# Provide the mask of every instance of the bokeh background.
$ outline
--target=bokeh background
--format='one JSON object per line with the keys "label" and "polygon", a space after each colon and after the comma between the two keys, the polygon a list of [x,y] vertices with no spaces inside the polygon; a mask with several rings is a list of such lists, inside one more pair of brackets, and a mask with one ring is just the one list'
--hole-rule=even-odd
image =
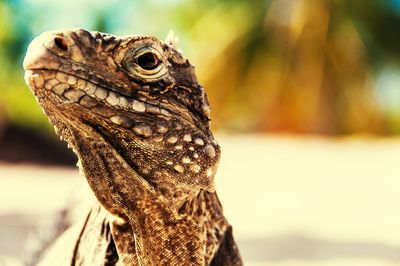
{"label": "bokeh background", "polygon": [[247,265],[397,265],[400,261],[400,216],[397,211],[400,201],[399,159],[400,151],[400,0],[365,1],[361,0],[167,0],[104,1],[86,0],[54,1],[50,0],[0,0],[0,265],[21,265],[32,247],[43,237],[43,228],[49,228],[51,218],[62,207],[69,195],[82,181],[73,167],[76,159],[57,138],[23,80],[22,60],[27,46],[33,37],[47,30],[78,27],[121,35],[130,34],[154,35],[162,40],[171,29],[179,38],[179,47],[195,66],[200,82],[207,90],[213,110],[212,125],[224,152],[216,182],[226,213],[235,229],[236,237]]}

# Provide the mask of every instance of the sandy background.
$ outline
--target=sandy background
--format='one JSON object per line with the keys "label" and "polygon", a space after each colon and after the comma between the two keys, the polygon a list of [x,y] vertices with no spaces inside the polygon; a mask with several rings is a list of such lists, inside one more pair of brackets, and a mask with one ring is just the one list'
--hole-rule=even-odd
{"label": "sandy background", "polygon": [[[246,265],[273,265],[277,266],[306,265],[367,265],[398,265],[400,261],[400,215],[398,209],[400,205],[400,188],[399,169],[400,140],[350,139],[332,140],[312,138],[295,139],[290,137],[230,136],[217,136],[223,150],[222,160],[216,179],[217,189],[227,217],[234,226],[234,232],[244,258]],[[22,265],[21,259],[27,252],[25,247],[34,246],[47,230],[38,230],[49,225],[56,212],[62,207],[73,192],[85,185],[77,170],[66,168],[45,168],[32,165],[0,164],[0,265]]]}

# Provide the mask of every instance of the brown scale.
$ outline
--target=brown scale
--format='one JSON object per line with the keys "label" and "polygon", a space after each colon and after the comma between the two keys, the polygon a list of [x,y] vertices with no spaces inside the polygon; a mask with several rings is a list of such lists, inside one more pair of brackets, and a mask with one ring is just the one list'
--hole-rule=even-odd
{"label": "brown scale", "polygon": [[[139,36],[118,37],[80,29],[44,33],[31,42],[24,63],[26,81],[61,138],[66,141],[79,158],[81,171],[98,199],[78,234],[68,230],[75,242],[73,251],[63,250],[70,258],[62,262],[66,265],[243,265],[232,235],[231,227],[225,218],[214,188],[214,177],[220,157],[220,149],[209,130],[210,110],[204,89],[198,84],[193,67],[175,48],[173,37],[164,43],[153,37]],[[49,265],[63,265],[58,263]]]}

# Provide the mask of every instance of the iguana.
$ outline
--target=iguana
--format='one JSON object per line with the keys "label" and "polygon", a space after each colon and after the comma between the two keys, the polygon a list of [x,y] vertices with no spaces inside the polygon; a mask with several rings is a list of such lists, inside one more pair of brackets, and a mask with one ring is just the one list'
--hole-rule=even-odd
{"label": "iguana", "polygon": [[[78,166],[85,177],[97,200],[77,231],[66,231],[69,237],[61,236],[62,262],[66,265],[242,265],[241,257],[232,235],[232,228],[225,218],[214,187],[214,177],[220,157],[220,149],[210,130],[210,108],[204,88],[198,83],[193,66],[176,48],[172,37],[164,43],[151,36],[126,36],[118,37],[103,33],[76,29],[46,32],[34,39],[29,46],[24,60],[25,80],[61,139],[65,140],[79,158]],[[50,265],[62,265],[54,262],[46,262]]]}

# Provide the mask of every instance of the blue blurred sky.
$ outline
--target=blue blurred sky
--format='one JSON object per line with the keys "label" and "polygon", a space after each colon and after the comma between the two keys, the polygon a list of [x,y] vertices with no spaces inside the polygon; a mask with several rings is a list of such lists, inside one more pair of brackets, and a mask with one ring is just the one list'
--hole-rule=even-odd
{"label": "blue blurred sky", "polygon": [[170,0],[166,1],[156,0],[144,1],[138,0],[134,1],[124,0],[120,1],[114,0],[75,0],[63,1],[41,0],[26,0],[22,1],[15,1],[21,8],[29,10],[29,13],[36,18],[32,20],[30,25],[34,33],[38,34],[46,30],[65,28],[70,28],[83,27],[91,30],[95,30],[97,20],[99,15],[106,18],[104,22],[108,30],[112,30],[116,34],[130,34],[134,33],[141,34],[163,34],[169,30],[171,23],[167,24],[163,23],[168,15],[168,10],[178,4],[182,4],[182,0]]}

